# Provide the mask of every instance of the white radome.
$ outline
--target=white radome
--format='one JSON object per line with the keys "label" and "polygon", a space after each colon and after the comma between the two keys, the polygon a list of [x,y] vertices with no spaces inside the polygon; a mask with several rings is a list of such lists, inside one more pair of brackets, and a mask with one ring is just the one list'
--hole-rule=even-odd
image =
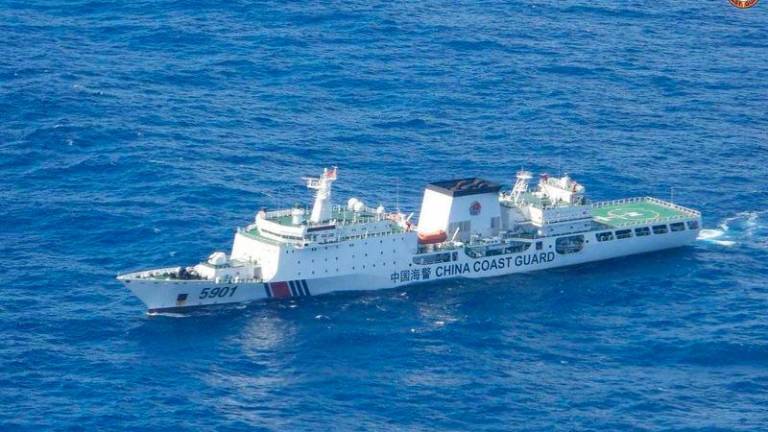
{"label": "white radome", "polygon": [[347,203],[347,209],[353,212],[359,202],[359,200],[358,199],[353,197],[354,198],[350,198]]}
{"label": "white radome", "polygon": [[228,261],[228,259],[226,254],[227,253],[218,251],[211,254],[208,259],[208,263],[217,266],[226,265]]}

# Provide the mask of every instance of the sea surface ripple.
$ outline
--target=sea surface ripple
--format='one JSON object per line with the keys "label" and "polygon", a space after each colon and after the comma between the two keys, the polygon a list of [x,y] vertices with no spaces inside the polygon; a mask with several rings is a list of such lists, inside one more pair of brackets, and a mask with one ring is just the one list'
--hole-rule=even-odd
{"label": "sea surface ripple", "polygon": [[[3,0],[0,7],[0,431],[402,430],[406,431],[767,430],[768,421],[768,0],[748,10],[737,10],[726,1],[642,1],[372,2]],[[145,316],[141,303],[113,279],[119,271],[194,262],[231,243],[234,227],[246,225],[260,207],[286,206],[310,199],[299,178],[332,163],[341,167],[335,196],[418,210],[423,186],[430,181],[476,174],[509,184],[518,168],[572,173],[597,200],[650,194],[703,210],[706,230],[694,245],[672,251],[552,271],[475,281],[444,282],[402,289],[253,304],[179,316]]]}

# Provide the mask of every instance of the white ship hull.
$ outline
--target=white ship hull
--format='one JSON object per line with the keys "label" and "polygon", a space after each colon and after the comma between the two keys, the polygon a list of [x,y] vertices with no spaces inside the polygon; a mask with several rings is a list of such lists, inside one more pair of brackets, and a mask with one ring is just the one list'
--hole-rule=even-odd
{"label": "white ship hull", "polygon": [[[119,278],[147,307],[150,313],[181,310],[193,307],[246,302],[269,299],[281,299],[320,295],[340,291],[375,290],[392,288],[419,283],[456,278],[484,278],[549,269],[684,246],[694,241],[699,233],[698,224],[695,229],[619,239],[598,243],[594,232],[581,233],[587,238],[582,249],[574,253],[563,254],[556,252],[556,237],[536,239],[530,248],[524,252],[474,258],[467,255],[463,249],[449,251],[455,259],[435,264],[420,265],[413,262],[414,254],[393,252],[396,257],[374,258],[355,261],[358,265],[354,273],[344,270],[344,266],[329,276],[285,279],[278,277],[266,281],[218,282],[207,280],[165,280],[138,278],[132,274],[124,275]],[[293,270],[292,275],[302,274]],[[540,249],[535,245],[541,243]]]}
{"label": "white ship hull", "polygon": [[346,206],[331,206],[331,185],[337,178],[337,169],[324,170],[322,177],[306,179],[309,188],[317,191],[311,213],[300,207],[273,211],[259,210],[253,223],[237,231],[230,254],[215,251],[207,260],[192,267],[176,267],[125,274],[117,277],[154,312],[220,304],[321,295],[336,291],[377,290],[446,279],[493,277],[555,268],[682,246],[696,240],[701,224],[701,212],[650,197],[587,203],[584,187],[569,177],[553,178],[542,174],[535,189],[528,187],[533,174],[521,170],[512,191],[502,191],[499,184],[473,177],[429,183],[425,190],[417,226],[401,211],[387,213],[382,205],[372,209],[356,198],[349,199]]}

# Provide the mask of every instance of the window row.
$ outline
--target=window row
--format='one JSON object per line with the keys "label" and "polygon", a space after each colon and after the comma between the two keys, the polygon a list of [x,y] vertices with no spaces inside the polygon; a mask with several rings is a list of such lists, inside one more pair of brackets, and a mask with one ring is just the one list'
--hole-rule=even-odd
{"label": "window row", "polygon": [[[651,235],[651,231],[654,234],[665,234],[669,232],[678,232],[686,230],[686,222],[677,222],[667,225],[655,225],[651,227],[640,227],[634,229],[634,236],[641,237]],[[629,229],[601,232],[596,234],[596,239],[600,242],[614,240],[614,234],[616,239],[622,239],[631,238],[633,235],[633,230]],[[687,221],[687,228],[690,230],[695,230],[699,228],[698,221]]]}

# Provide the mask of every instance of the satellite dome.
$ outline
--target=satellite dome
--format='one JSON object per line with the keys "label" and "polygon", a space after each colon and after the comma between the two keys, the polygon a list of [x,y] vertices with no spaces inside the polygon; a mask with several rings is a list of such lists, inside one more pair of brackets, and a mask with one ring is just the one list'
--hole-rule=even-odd
{"label": "satellite dome", "polygon": [[347,205],[347,209],[351,211],[354,211],[355,207],[360,201],[356,198],[350,198],[348,201]]}
{"label": "satellite dome", "polygon": [[226,253],[222,252],[215,252],[210,255],[208,259],[208,263],[214,265],[218,266],[227,264],[227,258]]}

